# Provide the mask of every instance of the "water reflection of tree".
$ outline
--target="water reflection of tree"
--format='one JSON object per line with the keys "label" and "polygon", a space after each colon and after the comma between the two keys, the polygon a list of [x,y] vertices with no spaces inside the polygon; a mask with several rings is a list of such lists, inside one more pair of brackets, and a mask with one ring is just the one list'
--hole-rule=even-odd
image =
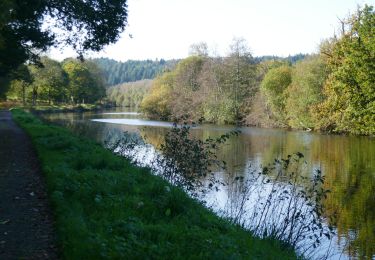
{"label": "water reflection of tree", "polygon": [[326,149],[335,151],[343,157],[326,162],[327,173],[326,182],[327,187],[332,191],[326,202],[327,208],[327,214],[332,214],[337,213],[337,230],[339,237],[345,237],[348,241],[347,246],[345,249],[349,255],[371,259],[375,254],[375,164],[374,160],[375,156],[375,146],[372,139],[366,138],[358,138],[346,137],[339,147],[331,142],[326,142]]}
{"label": "water reflection of tree", "polygon": [[[325,187],[332,191],[325,203],[327,210],[325,214],[328,218],[335,214],[337,215],[337,229],[339,237],[344,236],[348,241],[347,253],[353,255],[357,255],[371,258],[375,253],[375,175],[370,173],[375,173],[375,145],[374,140],[364,137],[328,136],[298,132],[286,132],[274,134],[271,129],[267,135],[242,135],[237,138],[228,141],[219,152],[219,157],[227,162],[228,172],[238,176],[245,176],[247,172],[243,169],[251,162],[255,167],[268,164],[276,158],[284,157],[297,151],[303,152],[311,168],[306,169],[306,174],[313,172],[313,167],[321,167],[326,178]],[[147,131],[146,135],[152,144],[160,144],[165,129],[156,131],[152,129]],[[243,188],[242,187],[228,187],[228,197],[234,199]],[[213,131],[197,131],[203,138],[212,135]],[[224,181],[228,182],[233,176],[229,175],[223,175],[227,177]]]}
{"label": "water reflection of tree", "polygon": [[146,142],[152,145],[153,145],[157,150],[160,146],[164,141],[164,137],[168,130],[168,128],[156,127],[149,127],[145,126],[140,128],[140,135],[144,140]]}
{"label": "water reflection of tree", "polygon": [[[285,157],[285,155],[300,151],[304,153],[310,167],[306,170],[305,174],[313,173],[313,168],[321,168],[326,178],[325,188],[332,191],[325,202],[327,219],[336,215],[338,237],[344,237],[348,241],[346,250],[349,255],[370,258],[375,255],[375,147],[374,140],[366,137],[330,136],[292,132],[280,135],[273,135],[271,130],[269,135],[258,137],[249,135],[240,137],[235,143],[231,142],[227,149],[223,148],[223,158],[230,158],[235,154],[242,153],[241,160],[251,160],[254,166],[255,153],[260,154],[262,165],[266,165],[276,158]],[[229,191],[229,197],[236,197],[241,188],[235,187]]]}
{"label": "water reflection of tree", "polygon": [[[325,203],[327,220],[336,214],[336,225],[339,238],[344,236],[347,245],[345,249],[348,254],[354,256],[371,259],[375,254],[375,152],[375,143],[373,139],[366,137],[356,137],[332,135],[305,134],[299,134],[299,132],[292,132],[287,135],[283,136],[284,141],[279,140],[275,143],[269,142],[272,147],[265,154],[263,161],[266,161],[274,155],[278,156],[277,151],[283,151],[283,153],[292,153],[299,150],[305,154],[306,158],[310,165],[308,172],[312,172],[314,167],[321,167],[326,179],[325,184],[325,188],[331,190]],[[311,137],[306,139],[306,135]]]}

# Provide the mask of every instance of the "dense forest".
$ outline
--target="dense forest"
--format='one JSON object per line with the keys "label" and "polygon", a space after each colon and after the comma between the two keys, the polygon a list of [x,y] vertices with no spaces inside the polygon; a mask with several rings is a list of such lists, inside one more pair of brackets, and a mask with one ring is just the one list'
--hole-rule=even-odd
{"label": "dense forest", "polygon": [[[313,62],[317,61],[317,56],[300,55],[286,58],[268,56],[257,58],[253,58],[244,39],[236,38],[230,46],[230,54],[226,57],[209,57],[206,50],[197,50],[194,55],[179,62],[174,70],[168,71],[156,78],[150,92],[142,102],[142,108],[151,118],[172,119],[187,116],[194,120],[202,118],[207,122],[218,123],[240,124],[245,123],[262,126],[284,126],[281,116],[275,108],[282,105],[280,100],[271,96],[271,91],[267,92],[266,87],[261,88],[262,82],[264,85],[268,78],[272,78],[272,71],[281,71],[281,75],[286,74],[286,78],[277,78],[274,83],[275,93],[282,93],[277,88],[281,85],[290,85],[292,68],[297,68],[308,62]],[[266,105],[266,96],[268,100]],[[271,113],[273,104],[274,108]]]}
{"label": "dense forest", "polygon": [[[151,87],[152,83],[152,79],[158,76],[161,72],[158,74],[153,74],[150,79],[127,82],[112,86],[107,89],[107,95],[108,101],[117,106],[121,106],[130,107],[138,109],[140,104],[145,96],[149,91]],[[270,56],[262,56],[254,58],[254,62],[258,63],[268,61],[270,60],[284,62],[289,64],[293,64],[307,56],[306,54],[299,54],[291,56],[286,57]],[[164,70],[164,72],[173,70],[178,62],[174,60],[173,61],[169,61],[168,66]],[[106,67],[105,63],[99,63],[110,59],[99,59],[94,61],[101,61],[96,64],[103,66],[103,70],[108,71],[108,67]],[[201,46],[195,45],[195,48],[199,48],[192,51],[192,55],[197,54],[196,52],[202,52]],[[110,61],[118,65],[122,63],[111,60]],[[138,61],[139,65],[145,62],[143,61]],[[129,73],[129,71],[125,71],[125,75]],[[137,71],[134,68],[130,71]],[[203,43],[204,49],[207,48]]]}
{"label": "dense forest", "polygon": [[98,58],[90,60],[95,63],[103,72],[105,80],[107,86],[111,86],[121,84],[121,83],[132,82],[145,79],[153,79],[159,74],[166,70],[173,68],[178,61],[176,60],[166,60],[162,59],[153,61],[154,60],[145,60],[141,61],[135,60],[129,60],[125,62],[121,62],[106,58]]}
{"label": "dense forest", "polygon": [[292,64],[294,64],[299,61],[304,59],[309,54],[305,54],[299,53],[301,54],[291,55],[290,55],[286,57],[282,57],[273,55],[269,55],[254,57],[254,61],[257,63],[263,62],[271,60],[271,61],[274,60],[283,61]]}
{"label": "dense forest", "polygon": [[107,95],[108,101],[116,106],[129,107],[133,108],[138,109],[143,99],[146,94],[150,89],[152,84],[152,80],[148,79],[133,82],[125,83],[118,85],[112,86],[107,89]]}
{"label": "dense forest", "polygon": [[105,82],[101,71],[96,64],[90,61],[81,62],[80,60],[70,58],[60,62],[51,59],[47,57],[41,57],[39,65],[22,65],[13,73],[17,73],[17,79],[11,81],[9,89],[6,94],[8,100],[22,101],[24,105],[28,103],[35,105],[38,103],[46,103],[50,104],[63,103],[77,104],[82,103],[93,103],[98,101],[105,97]]}
{"label": "dense forest", "polygon": [[264,59],[258,62],[251,54],[246,42],[242,39],[233,39],[228,56],[220,58],[208,56],[206,51],[199,50],[193,55],[179,62],[175,69],[166,72],[156,78],[150,91],[142,101],[141,108],[150,117],[168,120],[185,116],[195,120],[203,118],[206,122],[255,125],[266,127],[288,127],[297,129],[316,130],[371,135],[375,134],[375,40],[375,15],[373,7],[367,5],[342,21],[341,33],[321,43],[319,53],[307,56],[295,63],[277,59]]}

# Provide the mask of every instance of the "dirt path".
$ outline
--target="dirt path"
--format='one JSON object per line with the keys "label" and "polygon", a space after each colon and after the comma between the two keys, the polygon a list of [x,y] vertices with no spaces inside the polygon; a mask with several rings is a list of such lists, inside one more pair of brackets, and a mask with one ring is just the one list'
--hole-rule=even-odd
{"label": "dirt path", "polygon": [[9,111],[0,111],[0,259],[57,259],[56,239],[53,226],[52,215],[47,202],[46,192],[43,178],[38,163],[36,155],[30,140],[23,130],[18,127],[13,121]]}

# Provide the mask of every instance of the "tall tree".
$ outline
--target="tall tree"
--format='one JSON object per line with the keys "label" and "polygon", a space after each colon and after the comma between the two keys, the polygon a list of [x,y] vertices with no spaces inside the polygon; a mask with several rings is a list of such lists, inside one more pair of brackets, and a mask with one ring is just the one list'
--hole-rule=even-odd
{"label": "tall tree", "polygon": [[32,82],[32,77],[28,68],[26,65],[22,64],[23,65],[20,65],[18,69],[11,74],[16,74],[11,76],[17,79],[15,79],[10,82],[10,89],[6,95],[14,98],[17,99],[21,96],[23,105],[26,105],[26,91]]}
{"label": "tall tree", "polygon": [[267,103],[270,107],[272,112],[276,119],[281,123],[285,123],[286,115],[285,116],[286,94],[286,90],[292,81],[292,70],[290,66],[285,65],[278,67],[269,70],[265,76],[261,84],[261,89],[262,93],[266,96]]}
{"label": "tall tree", "polygon": [[170,104],[171,100],[171,95],[174,82],[174,74],[171,72],[166,72],[156,78],[153,82],[150,92],[143,99],[141,105],[141,110],[146,113],[149,117],[158,118],[164,119],[164,120],[169,118],[171,114]]}
{"label": "tall tree", "polygon": [[286,91],[287,97],[285,110],[286,110],[288,125],[294,128],[301,129],[310,129],[315,127],[315,121],[313,115],[314,106],[323,101],[322,89],[327,77],[327,69],[324,63],[318,54],[314,56],[310,56],[301,61],[297,62],[292,73],[292,81]]}
{"label": "tall tree", "polygon": [[224,61],[225,79],[224,83],[228,100],[227,98],[228,105],[232,106],[233,122],[240,121],[244,113],[240,110],[244,106],[244,101],[255,94],[256,72],[256,66],[247,43],[245,39],[241,38],[234,38],[230,47],[230,52],[228,57]]}
{"label": "tall tree", "polygon": [[172,114],[177,117],[186,116],[188,115],[191,118],[195,118],[196,116],[197,107],[200,107],[202,99],[200,98],[201,94],[200,89],[201,91],[200,73],[201,75],[202,67],[206,60],[206,58],[202,56],[191,56],[179,62],[174,71],[174,82],[172,95],[171,110]]}
{"label": "tall tree", "polygon": [[105,83],[104,74],[102,71],[94,62],[90,61],[85,61],[84,63],[87,68],[89,72],[91,84],[88,90],[87,101],[92,103],[101,99],[106,95],[105,88]]}
{"label": "tall tree", "polygon": [[33,101],[34,105],[37,97],[41,99],[46,100],[50,103],[54,101],[61,102],[66,99],[66,85],[68,84],[67,80],[67,75],[63,70],[60,63],[47,57],[41,57],[41,66],[30,66],[30,70],[32,74],[33,78],[33,83],[34,95]]}
{"label": "tall tree", "polygon": [[[104,1],[100,0],[30,0],[26,1],[10,0],[2,0],[0,4],[0,80],[4,82],[4,78],[8,77],[10,71],[14,70],[21,64],[28,60],[32,62],[37,62],[39,53],[54,45],[58,45],[63,44],[72,46],[76,50],[81,57],[86,50],[100,51],[107,44],[115,42],[127,24],[127,0],[108,0]],[[3,83],[0,88],[0,92],[4,92]]]}
{"label": "tall tree", "polygon": [[75,104],[76,103],[82,103],[95,101],[95,97],[91,96],[95,94],[95,85],[94,80],[91,74],[89,69],[86,64],[74,59],[68,59],[63,64],[63,70],[67,73],[69,81],[68,93],[70,101]]}
{"label": "tall tree", "polygon": [[190,45],[189,50],[189,55],[192,56],[199,56],[208,57],[208,47],[207,43],[203,42],[198,42],[200,43],[197,43]]}
{"label": "tall tree", "polygon": [[324,92],[326,99],[318,108],[318,118],[323,118],[319,121],[321,128],[348,132],[358,134],[375,134],[375,45],[375,16],[374,7],[366,5],[362,8],[358,8],[357,12],[342,22],[342,36],[332,39],[330,43],[324,45],[321,51],[328,63],[329,68],[331,72],[325,85]]}

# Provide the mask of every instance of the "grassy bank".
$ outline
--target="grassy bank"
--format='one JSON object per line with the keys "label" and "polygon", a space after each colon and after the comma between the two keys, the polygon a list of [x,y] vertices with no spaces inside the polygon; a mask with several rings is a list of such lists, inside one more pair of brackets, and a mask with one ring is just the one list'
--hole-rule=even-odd
{"label": "grassy bank", "polygon": [[32,107],[26,107],[25,109],[35,112],[42,113],[51,113],[70,112],[79,112],[92,111],[99,110],[105,108],[105,105],[93,104],[79,104],[77,105],[40,105]]}
{"label": "grassy bank", "polygon": [[147,170],[135,166],[125,159],[113,154],[96,143],[87,139],[77,137],[64,128],[45,124],[31,114],[18,110],[12,110],[14,119],[31,137],[37,151],[46,180],[51,202],[56,216],[56,226],[62,251],[62,257],[66,259],[96,259],[101,258],[124,259],[270,259],[293,259],[297,257],[292,250],[284,248],[278,241],[256,239],[248,232],[223,220],[194,200],[189,197],[181,190],[171,186],[159,177],[153,175]]}
{"label": "grassy bank", "polygon": [[76,104],[78,105],[64,104],[53,105],[43,104],[39,104],[35,106],[30,105],[26,105],[24,106],[21,102],[13,101],[3,101],[5,102],[0,102],[0,109],[18,108],[22,109],[39,113],[49,113],[72,112],[80,112],[100,110],[105,108],[112,107],[112,106],[105,104]]}

